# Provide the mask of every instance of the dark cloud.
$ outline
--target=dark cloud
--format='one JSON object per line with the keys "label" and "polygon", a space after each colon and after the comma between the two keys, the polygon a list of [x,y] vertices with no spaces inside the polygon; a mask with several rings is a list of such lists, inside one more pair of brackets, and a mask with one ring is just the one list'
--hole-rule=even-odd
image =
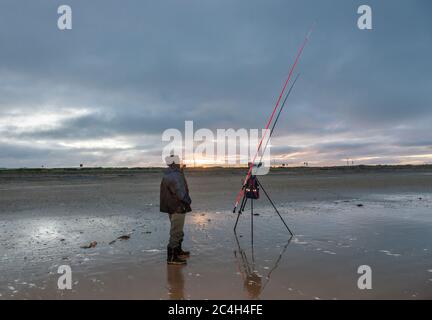
{"label": "dark cloud", "polygon": [[[154,1],[129,0],[121,3],[113,0],[95,1],[70,0],[66,2],[73,8],[73,30],[61,33],[56,26],[58,3],[53,1],[5,0],[0,3],[0,117],[12,117],[8,123],[0,123],[1,141],[11,146],[41,144],[47,149],[41,154],[31,148],[25,156],[20,147],[7,149],[7,159],[28,157],[28,165],[39,165],[42,159],[50,163],[66,163],[77,151],[80,159],[96,163],[141,163],[141,153],[147,152],[152,163],[160,162],[161,134],[167,128],[183,129],[185,120],[195,120],[195,128],[256,128],[264,126],[265,120],[271,110],[301,41],[312,23],[316,20],[317,26],[298,66],[301,76],[280,119],[273,150],[279,154],[288,154],[305,150],[335,164],[347,154],[363,157],[380,156],[389,160],[392,156],[430,153],[432,112],[431,103],[432,75],[432,21],[430,17],[431,4],[427,1],[411,1],[369,0],[374,16],[374,30],[362,32],[356,28],[357,7],[364,2],[339,0],[315,1],[258,0],[234,2],[229,0],[209,1],[185,0],[180,2],[172,0]],[[102,151],[96,147],[81,154],[74,148],[57,149],[62,143],[111,138],[130,138],[134,145],[131,150],[111,148]],[[66,110],[87,110],[83,114],[62,118],[55,126],[35,125],[24,129],[12,120],[14,114],[37,118],[55,113],[62,114]]]}

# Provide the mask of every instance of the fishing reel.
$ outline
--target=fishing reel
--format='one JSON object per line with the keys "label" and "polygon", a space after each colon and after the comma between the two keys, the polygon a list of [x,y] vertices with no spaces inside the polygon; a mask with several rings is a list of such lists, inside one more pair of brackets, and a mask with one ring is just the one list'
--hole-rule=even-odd
{"label": "fishing reel", "polygon": [[250,176],[248,180],[245,185],[244,190],[244,196],[249,199],[259,199],[260,195],[259,194],[259,185],[256,176]]}

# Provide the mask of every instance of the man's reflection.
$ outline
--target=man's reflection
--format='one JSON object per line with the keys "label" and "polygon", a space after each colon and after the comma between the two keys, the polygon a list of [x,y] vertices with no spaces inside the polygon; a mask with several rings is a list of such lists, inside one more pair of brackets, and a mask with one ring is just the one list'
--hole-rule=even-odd
{"label": "man's reflection", "polygon": [[263,282],[263,277],[255,268],[254,246],[253,241],[251,247],[251,260],[249,260],[245,251],[241,248],[239,239],[235,233],[238,249],[234,250],[234,254],[238,262],[238,268],[243,280],[244,288],[248,295],[249,299],[258,299],[265,287],[268,283],[270,279],[272,272],[277,268],[282,257],[291,241],[292,237],[291,236],[283,249],[280,253],[273,266],[270,270],[265,277]]}
{"label": "man's reflection", "polygon": [[172,300],[180,300],[184,299],[184,285],[183,266],[177,265],[167,265],[167,276],[168,290],[169,298]]}

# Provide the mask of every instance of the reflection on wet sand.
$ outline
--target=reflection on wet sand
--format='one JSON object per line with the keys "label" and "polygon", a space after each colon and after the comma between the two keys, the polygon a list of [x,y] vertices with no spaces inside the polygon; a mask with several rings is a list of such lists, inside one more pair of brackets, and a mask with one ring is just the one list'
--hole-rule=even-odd
{"label": "reflection on wet sand", "polygon": [[184,283],[183,266],[179,265],[167,265],[167,282],[169,299],[174,300],[183,300],[185,296],[184,291]]}
{"label": "reflection on wet sand", "polygon": [[282,258],[292,239],[292,236],[289,238],[272,267],[264,278],[264,283],[263,281],[263,277],[255,267],[254,244],[252,240],[251,247],[251,259],[249,260],[247,256],[246,251],[242,249],[237,234],[235,234],[238,249],[234,251],[234,255],[238,263],[237,266],[243,280],[243,287],[247,294],[249,299],[258,299],[263,291],[270,280],[271,275],[273,271],[277,269]]}
{"label": "reflection on wet sand", "polygon": [[[291,241],[292,237],[289,238],[287,242],[273,262],[267,273],[263,275],[257,270],[256,265],[253,241],[251,244],[251,249],[249,258],[246,251],[242,248],[238,237],[235,235],[237,247],[233,252],[237,262],[237,268],[242,278],[244,291],[246,292],[249,299],[259,299],[262,293],[269,282],[272,274],[277,268]],[[174,300],[185,300],[184,266],[167,265],[167,288],[169,299]]]}

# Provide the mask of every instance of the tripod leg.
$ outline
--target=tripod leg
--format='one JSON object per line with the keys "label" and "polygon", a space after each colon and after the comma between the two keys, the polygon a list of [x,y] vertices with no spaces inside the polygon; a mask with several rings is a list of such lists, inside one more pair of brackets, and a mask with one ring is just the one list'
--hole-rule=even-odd
{"label": "tripod leg", "polygon": [[241,212],[239,211],[237,216],[234,228],[234,233],[236,233],[236,230],[240,215],[241,215]]}
{"label": "tripod leg", "polygon": [[251,241],[253,247],[253,198],[251,198]]}
{"label": "tripod leg", "polygon": [[245,196],[244,196],[242,200],[241,205],[239,209],[234,228],[234,233],[236,233],[237,223],[238,225],[239,218],[243,210],[247,200]]}
{"label": "tripod leg", "polygon": [[243,197],[240,207],[240,211],[238,212],[243,212],[247,201],[246,195],[246,193]]}
{"label": "tripod leg", "polygon": [[279,216],[285,226],[291,235],[292,236],[294,235],[291,231],[281,215],[273,202],[269,196],[266,191],[263,187],[261,183],[257,180],[258,184],[261,188],[271,204],[276,212]]}

